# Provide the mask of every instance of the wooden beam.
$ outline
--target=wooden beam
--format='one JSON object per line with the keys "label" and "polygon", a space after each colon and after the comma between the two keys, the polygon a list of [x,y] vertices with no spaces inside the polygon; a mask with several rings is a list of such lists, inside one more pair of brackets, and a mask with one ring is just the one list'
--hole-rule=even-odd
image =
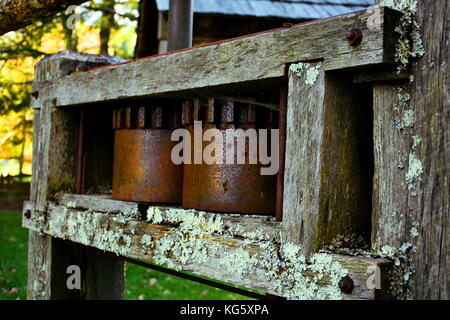
{"label": "wooden beam", "polygon": [[[450,53],[448,40],[450,9],[446,0],[424,0],[411,3],[417,6],[417,10],[409,11],[410,20],[416,19],[421,30],[416,31],[414,41],[423,40],[424,52],[413,52],[420,58],[411,65],[411,81],[382,82],[374,85],[374,131],[376,168],[375,172],[373,246],[378,249],[388,246],[395,249],[406,248],[405,256],[408,262],[404,285],[408,290],[406,298],[424,300],[431,299],[450,299],[450,165],[450,76],[449,69]],[[408,5],[392,4],[402,6],[408,11]]]}
{"label": "wooden beam", "polygon": [[[382,280],[386,277],[393,264],[388,260],[379,258],[347,256],[332,254],[321,254],[315,257],[316,261],[304,262],[293,246],[284,247],[267,241],[256,241],[245,237],[237,238],[221,234],[219,229],[205,233],[201,226],[187,225],[194,213],[179,215],[175,212],[168,213],[172,218],[176,215],[182,219],[181,224],[154,224],[133,219],[126,219],[121,215],[115,215],[87,210],[74,209],[63,205],[50,205],[46,223],[35,221],[32,217],[24,219],[24,226],[34,230],[42,230],[45,234],[79,243],[112,253],[193,273],[213,279],[272,294],[294,298],[327,299],[371,299],[380,298],[389,293],[390,287],[387,283],[379,290],[368,288],[367,284],[373,268],[379,270]],[[344,274],[350,276],[354,282],[354,290],[349,294],[341,294],[337,283]],[[304,272],[294,271],[302,269],[300,264],[304,264]]]}
{"label": "wooden beam", "polygon": [[[227,214],[203,213],[206,219],[220,217],[223,222],[223,227],[227,230],[226,233],[233,236],[241,237],[253,233],[255,237],[259,236],[261,240],[266,240],[276,243],[280,243],[280,237],[281,225],[273,217],[263,216],[233,215]],[[58,203],[67,207],[94,211],[112,214],[122,214],[129,218],[136,218],[145,219],[147,214],[146,211],[149,207],[135,202],[122,201],[113,199],[109,196],[82,195],[72,194],[61,194]],[[156,207],[161,213],[161,217],[162,221],[169,221],[167,212],[174,209],[173,207],[162,207],[158,206]],[[180,208],[176,208],[182,214],[188,215],[193,211]]]}
{"label": "wooden beam", "polygon": [[383,246],[388,245],[399,249],[402,244],[410,240],[407,229],[413,227],[408,216],[411,205],[408,200],[410,192],[404,182],[409,163],[409,154],[413,142],[412,138],[414,130],[412,123],[413,119],[408,119],[403,116],[410,115],[409,101],[399,97],[409,97],[409,91],[405,91],[409,82],[402,81],[398,82],[377,83],[373,85],[374,113],[374,137],[375,165],[373,195],[372,232],[372,246],[374,250],[380,250]]}
{"label": "wooden beam", "polygon": [[360,238],[370,241],[370,232],[372,168],[370,164],[371,148],[371,92],[365,97],[362,90],[353,86],[352,79],[345,76],[325,73],[324,62],[292,64],[289,73],[289,84],[284,191],[283,241],[295,243],[301,246],[304,254],[308,256],[326,246],[339,237],[347,240],[348,247],[356,244],[350,240]]}
{"label": "wooden beam", "polygon": [[[391,40],[396,38],[394,28],[399,16],[398,12],[384,8],[378,8],[368,12],[364,11],[306,23],[289,28],[283,28],[213,45],[205,46],[139,60],[129,63],[112,66],[70,76],[57,81],[43,82],[35,81],[33,92],[39,92],[39,97],[32,100],[33,108],[40,108],[44,103],[43,98],[54,102],[55,106],[65,106],[143,97],[172,96],[176,93],[186,96],[200,89],[247,83],[259,80],[279,79],[285,77],[286,64],[307,60],[324,59],[324,70],[334,70],[390,64],[394,63]],[[363,40],[359,46],[350,46],[345,37],[347,30],[356,27],[363,31]],[[369,29],[368,24],[369,19],[378,19],[380,24]]]}
{"label": "wooden beam", "polygon": [[10,31],[14,31],[36,22],[49,18],[64,10],[71,5],[78,5],[88,0],[7,0],[2,0],[0,3],[0,36]]}

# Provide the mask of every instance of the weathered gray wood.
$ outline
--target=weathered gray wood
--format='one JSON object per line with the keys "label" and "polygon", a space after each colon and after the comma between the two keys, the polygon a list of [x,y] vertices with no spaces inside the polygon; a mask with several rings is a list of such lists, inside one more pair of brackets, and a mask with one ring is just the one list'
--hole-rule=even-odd
{"label": "weathered gray wood", "polygon": [[61,194],[58,199],[58,203],[62,204],[70,208],[76,208],[96,211],[115,214],[121,213],[129,217],[140,217],[139,211],[139,207],[138,203],[134,202],[116,200],[107,195],[91,195],[69,194]]}
{"label": "weathered gray wood", "polygon": [[[204,213],[206,219],[219,217],[223,222],[224,234],[240,237],[252,235],[257,239],[271,241],[278,244],[280,240],[281,225],[273,217],[223,214],[208,213]],[[120,214],[129,218],[141,219],[143,218],[139,210],[139,204],[135,202],[130,202],[111,199],[110,196],[80,195],[74,194],[62,194],[59,198],[58,203],[70,208],[74,208],[113,214]],[[181,208],[165,207],[157,206],[156,208],[161,211],[161,216],[162,222],[169,222],[167,211],[172,211],[176,210],[179,214],[188,215],[193,211]],[[147,209],[143,205],[141,208]]]}
{"label": "weathered gray wood", "polygon": [[[35,204],[35,210],[45,212],[47,202],[56,192],[74,192],[76,187],[76,162],[79,120],[79,112],[68,110],[62,111],[54,108],[56,102],[48,97],[44,97],[43,102],[40,106],[40,110],[35,112],[33,132],[34,139],[33,148],[33,173],[31,191],[31,199]],[[99,56],[66,51],[46,57],[37,64],[35,70],[35,81],[56,80],[73,72],[77,72],[93,66],[99,66],[123,60],[119,58]]]}
{"label": "weathered gray wood", "polygon": [[50,287],[51,271],[51,267],[50,263],[51,259],[51,246],[52,240],[50,236],[38,233],[40,232],[30,230],[28,238],[28,271],[27,294],[27,299],[32,300],[46,300],[50,299],[51,293]]}
{"label": "weathered gray wood", "polygon": [[[129,63],[112,66],[70,76],[57,81],[34,83],[34,90],[41,98],[33,99],[32,105],[35,109],[43,104],[42,99],[54,100],[56,106],[78,105],[88,103],[110,101],[128,98],[160,96],[188,90],[196,90],[208,87],[245,83],[250,81],[265,80],[284,77],[286,64],[304,60],[324,59],[324,69],[331,70],[394,63],[389,39],[395,38],[393,24],[398,18],[398,12],[383,8],[379,8],[368,12],[359,12],[331,18],[319,20],[292,27],[213,45],[140,60]],[[350,46],[345,38],[346,31],[355,26],[363,31],[363,42],[357,47]],[[374,19],[381,23],[369,29],[367,19]]]}
{"label": "weathered gray wood", "polygon": [[366,240],[370,239],[371,166],[367,156],[371,156],[370,127],[364,127],[371,121],[370,114],[371,103],[370,96],[365,97],[361,89],[353,86],[351,79],[333,74],[327,74],[322,62],[307,63],[291,66],[289,74],[286,156],[284,190],[283,241],[299,244],[306,256],[316,252],[339,237],[347,240],[349,246],[354,245],[351,240],[361,237]]}
{"label": "weathered gray wood", "polygon": [[[425,56],[412,65],[413,81],[400,92],[398,84],[383,83],[375,86],[374,95],[375,127],[375,146],[377,164],[374,195],[374,247],[381,248],[388,245],[396,248],[405,243],[413,246],[408,253],[411,275],[408,284],[410,297],[416,299],[450,299],[450,293],[450,176],[450,96],[449,91],[450,83],[449,66],[450,54],[448,36],[450,32],[448,21],[450,14],[450,8],[445,0],[424,0],[418,2],[416,18],[421,27],[421,34],[425,49]],[[394,111],[401,104],[401,113]],[[403,170],[394,164],[398,161]],[[407,120],[400,123],[397,118]],[[404,127],[399,131],[396,126]]]}
{"label": "weathered gray wood", "polygon": [[[37,223],[31,219],[25,219],[25,226],[31,229],[43,229],[46,234],[90,246],[116,254],[172,267],[167,261],[176,261],[179,269],[221,281],[273,294],[280,295],[280,291],[286,295],[290,296],[289,288],[279,288],[277,284],[281,280],[278,276],[291,270],[280,270],[269,261],[280,261],[277,252],[281,248],[269,242],[235,238],[215,233],[204,233],[192,226],[190,230],[175,226],[150,224],[139,220],[125,219],[121,216],[69,208],[62,205],[50,205],[47,224]],[[381,297],[389,292],[389,286],[383,287],[379,290],[369,289],[366,284],[370,276],[369,267],[378,267],[384,278],[393,265],[389,260],[360,256],[360,257],[332,254],[325,254],[321,257],[331,257],[330,261],[323,264],[326,268],[334,261],[336,273],[343,268],[354,281],[355,286],[351,294],[339,294],[334,298],[351,299],[372,299]],[[318,285],[318,289],[304,288],[305,293],[320,293],[322,288],[326,291],[337,289],[337,283],[330,284],[332,275],[324,271],[322,279],[312,280],[322,272],[317,267],[316,271],[306,271],[302,273],[286,274],[286,278],[298,281],[310,281]],[[184,242],[179,245],[176,243],[168,244],[172,249],[169,258],[161,254],[157,242],[164,240],[169,241],[177,239]],[[241,254],[227,261],[238,266],[241,272],[231,271],[222,265],[224,255],[241,251]],[[189,239],[186,243],[175,235],[180,235]],[[179,246],[183,247],[186,251],[176,251]],[[186,257],[185,261],[181,261],[181,256]],[[193,238],[189,238],[189,234],[195,234]],[[162,255],[167,260],[161,260]],[[315,298],[325,297],[319,295]]]}
{"label": "weathered gray wood", "polygon": [[[78,127],[78,112],[71,110],[56,110],[52,99],[45,99],[40,108],[35,110],[34,119],[33,168],[31,191],[31,200],[33,204],[33,209],[25,208],[24,221],[30,220],[43,223],[46,219],[48,202],[56,197],[58,193],[65,191],[74,191],[76,186],[76,178]],[[79,294],[66,289],[65,285],[67,262],[71,260],[79,261],[83,250],[79,250],[70,244],[59,245],[51,237],[38,234],[41,230],[30,231],[28,267],[29,273],[27,294],[30,299],[71,299]],[[43,59],[36,67],[36,79],[43,81],[54,79],[88,67],[105,64],[109,59],[70,52],[64,52]],[[88,278],[84,285],[95,291],[96,283],[90,282]],[[123,277],[123,261],[122,266],[122,274],[115,274],[117,278]],[[111,274],[105,269],[105,274]]]}
{"label": "weathered gray wood", "polygon": [[379,83],[373,85],[374,113],[374,155],[375,162],[373,196],[372,231],[372,248],[379,251],[385,244],[397,248],[410,239],[407,231],[413,227],[410,215],[411,207],[409,200],[414,201],[414,198],[409,196],[409,191],[404,180],[409,168],[409,155],[415,129],[411,126],[406,127],[395,119],[400,119],[409,114],[409,103],[404,103],[400,100],[398,95],[403,94],[406,98],[409,93],[403,89],[408,83]]}
{"label": "weathered gray wood", "polygon": [[40,21],[50,17],[64,10],[71,5],[79,5],[87,0],[10,0],[0,0],[0,36],[10,31],[14,31],[38,21]]}

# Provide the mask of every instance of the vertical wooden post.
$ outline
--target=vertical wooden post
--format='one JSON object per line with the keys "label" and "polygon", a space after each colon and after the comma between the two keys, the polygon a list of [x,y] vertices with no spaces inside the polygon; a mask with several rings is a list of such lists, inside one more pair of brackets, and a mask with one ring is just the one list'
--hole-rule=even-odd
{"label": "vertical wooden post", "polygon": [[169,17],[169,28],[168,51],[175,51],[181,49],[192,47],[193,35],[193,0],[170,0]]}
{"label": "vertical wooden post", "polygon": [[[123,297],[123,261],[111,262],[111,257],[68,242],[40,234],[30,230],[29,241],[28,274],[28,285],[27,294],[29,299],[68,299],[98,297],[105,299],[119,299]],[[31,190],[31,198],[34,209],[30,218],[45,221],[48,202],[54,199],[58,192],[72,192],[76,191],[78,123],[79,116],[75,110],[61,110],[54,107],[54,101],[45,100],[44,104],[35,108],[34,113],[33,170]],[[116,60],[112,58],[79,54],[72,52],[63,52],[45,58],[36,65],[35,82],[57,79],[85,68],[108,64]],[[66,284],[67,275],[66,271],[68,266],[74,264],[81,268],[84,292],[100,292],[102,294],[88,294],[83,296],[83,292],[79,291],[68,290]],[[107,280],[112,288],[116,284],[116,289],[97,288],[98,285],[104,285]],[[86,274],[94,269],[95,274]],[[35,97],[40,92],[34,92]]]}
{"label": "vertical wooden post", "polygon": [[352,81],[344,76],[325,73],[322,62],[297,64],[297,71],[289,70],[289,76],[286,155],[283,218],[284,243],[290,242],[300,245],[304,254],[308,256],[329,244],[338,237],[348,241],[359,236],[369,240],[370,235],[371,169],[365,158],[364,134],[365,118],[371,119],[371,103],[365,106],[365,99],[353,86]]}
{"label": "vertical wooden post", "polygon": [[372,238],[374,249],[380,249],[386,246],[409,248],[408,254],[411,271],[409,285],[411,299],[450,299],[450,293],[450,224],[450,89],[450,79],[449,68],[450,54],[448,36],[450,32],[449,16],[450,8],[446,0],[422,0],[418,2],[416,18],[421,27],[421,35],[425,50],[424,56],[411,65],[412,81],[404,83],[379,83],[374,86],[375,140],[376,159],[374,198],[374,222]]}

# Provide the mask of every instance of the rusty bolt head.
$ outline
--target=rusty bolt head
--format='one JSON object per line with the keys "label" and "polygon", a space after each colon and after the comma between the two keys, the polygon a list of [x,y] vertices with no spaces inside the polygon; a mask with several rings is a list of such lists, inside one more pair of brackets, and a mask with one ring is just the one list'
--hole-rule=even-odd
{"label": "rusty bolt head", "polygon": [[28,219],[32,218],[31,217],[31,213],[32,214],[30,210],[26,210],[24,214],[24,216]]}
{"label": "rusty bolt head", "polygon": [[352,291],[354,287],[354,283],[352,279],[347,275],[340,280],[338,285],[342,292],[346,294],[350,294]]}
{"label": "rusty bolt head", "polygon": [[346,38],[351,46],[355,46],[360,44],[362,40],[363,36],[361,31],[359,29],[353,28],[346,33]]}

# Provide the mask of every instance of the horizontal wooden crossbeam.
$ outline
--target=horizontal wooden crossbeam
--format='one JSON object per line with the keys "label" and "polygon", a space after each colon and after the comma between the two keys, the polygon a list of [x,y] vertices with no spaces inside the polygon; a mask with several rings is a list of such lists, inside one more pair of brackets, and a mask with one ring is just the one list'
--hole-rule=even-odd
{"label": "horizontal wooden crossbeam", "polygon": [[[91,196],[63,195],[59,204],[50,204],[44,220],[38,211],[35,215],[31,201],[25,204],[23,225],[28,228],[55,237],[93,247],[122,256],[165,266],[174,269],[189,272],[212,279],[271,294],[291,298],[307,298],[309,294],[314,299],[373,299],[383,297],[389,290],[389,284],[380,290],[368,288],[367,284],[373,268],[379,269],[381,279],[385,279],[393,265],[389,260],[369,257],[320,253],[309,262],[304,261],[293,245],[282,246],[274,240],[266,240],[266,235],[259,228],[274,229],[280,228],[277,222],[266,221],[261,217],[229,216],[220,214],[204,213],[176,208],[149,207],[147,221],[140,219],[137,204],[110,206],[106,197]],[[347,274],[354,282],[354,289],[349,294],[341,293],[337,282]],[[253,220],[253,232],[247,232],[242,229],[250,225]]]}
{"label": "horizontal wooden crossbeam", "polygon": [[[258,81],[279,79],[286,76],[286,65],[300,61],[323,60],[325,70],[340,70],[394,64],[395,24],[401,13],[387,8],[377,8],[372,10],[352,13],[346,15],[305,23],[288,28],[284,28],[210,45],[185,50],[91,70],[75,74],[56,80],[35,82],[33,87],[34,97],[32,105],[35,109],[47,104],[58,107],[140,98],[165,97],[175,98],[177,93],[182,96],[200,94],[207,88],[215,88]],[[351,46],[345,37],[348,29],[359,28],[363,34],[362,42],[356,46]]]}

